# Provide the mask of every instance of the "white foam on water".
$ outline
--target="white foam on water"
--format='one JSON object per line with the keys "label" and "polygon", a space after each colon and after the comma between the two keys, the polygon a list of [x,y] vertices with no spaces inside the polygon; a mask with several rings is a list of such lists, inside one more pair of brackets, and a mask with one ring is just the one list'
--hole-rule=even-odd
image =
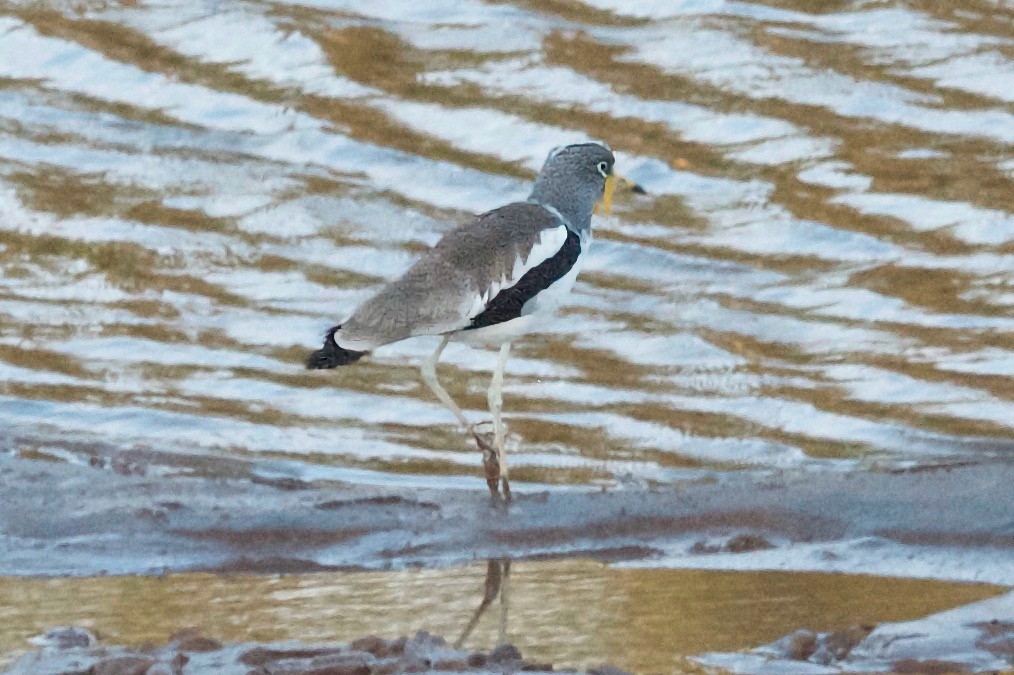
{"label": "white foam on water", "polygon": [[51,386],[75,386],[81,384],[81,379],[54,372],[39,371],[38,369],[27,368],[0,361],[0,383],[6,384],[10,383]]}
{"label": "white foam on water", "polygon": [[986,348],[979,350],[949,354],[934,354],[932,360],[933,365],[937,368],[953,372],[1000,376],[1014,376],[1014,352],[999,348]]}
{"label": "white foam on water", "polygon": [[90,50],[62,40],[40,36],[34,29],[14,19],[1,19],[0,24],[0,75],[16,78],[40,78],[54,87],[132,106],[141,100],[152,109],[159,109],[182,121],[221,131],[256,133],[257,137],[238,138],[240,150],[282,162],[314,163],[347,173],[365,172],[377,188],[394,190],[410,198],[427,201],[441,207],[483,211],[500,196],[501,202],[524,196],[517,182],[355,141],[324,130],[323,122],[284,106],[261,103],[239,95],[218,92],[199,86],[173,82],[161,74],[149,73],[134,66],[111,61]]}
{"label": "white foam on water", "polygon": [[[453,341],[448,344],[440,359],[441,366],[447,365],[468,371],[475,371],[486,374],[491,372],[496,363],[497,350],[471,346],[464,343]],[[542,359],[528,358],[516,354],[511,356],[509,370],[511,376],[563,379],[575,379],[581,376],[580,370],[562,363]],[[409,363],[414,367],[421,365],[422,360],[432,354],[439,342],[439,338],[429,337],[419,337],[383,347],[376,356],[392,362]],[[487,379],[476,389],[484,393],[488,383]]]}
{"label": "white foam on water", "polygon": [[[188,452],[207,452],[220,453],[242,448],[244,452],[267,452],[300,455],[313,453],[340,456],[390,457],[405,453],[407,447],[379,439],[363,430],[345,425],[313,428],[291,427],[242,421],[238,419],[136,406],[105,407],[91,404],[38,401],[0,397],[0,418],[12,428],[31,426],[43,430],[59,418],[61,430],[80,434],[87,438],[97,437],[126,446],[136,442],[155,444],[164,449]],[[468,453],[477,464],[480,459],[473,453]]]}
{"label": "white foam on water", "polygon": [[[159,319],[139,316],[125,309],[111,307],[101,302],[102,293],[92,295],[96,287],[76,286],[74,290],[74,305],[45,301],[42,297],[38,301],[19,297],[15,287],[11,295],[5,295],[0,302],[0,316],[9,325],[29,323],[40,328],[63,329],[70,323],[89,327],[95,331],[105,326],[127,327],[132,326],[154,325],[160,323]],[[103,279],[97,283],[100,291],[104,291],[108,283]],[[66,279],[53,280],[54,285],[63,286],[67,284]],[[7,290],[9,285],[0,279],[0,286]],[[12,343],[17,344],[21,338],[13,338]],[[7,340],[0,338],[6,344]]]}
{"label": "white foam on water", "polygon": [[930,148],[910,148],[897,153],[896,156],[901,159],[909,159],[913,160],[924,159],[942,159],[950,156],[947,152]]}
{"label": "white foam on water", "polygon": [[828,43],[844,43],[864,48],[862,55],[871,63],[880,65],[893,64],[918,64],[939,62],[973,52],[1001,42],[996,36],[954,30],[957,26],[952,22],[937,19],[905,6],[863,8],[857,11],[817,14],[800,13],[796,15],[796,26],[808,24],[810,29],[768,27],[768,31],[775,34],[804,36],[809,40]]}
{"label": "white foam on water", "polygon": [[[785,281],[788,277],[775,271],[759,269],[740,263],[720,260],[668,250],[670,240],[679,241],[667,227],[664,233],[651,233],[652,237],[640,243],[612,241],[600,238],[595,240],[586,254],[587,260],[581,279],[588,281],[591,274],[614,275],[646,282],[660,291],[686,291],[693,288],[713,289],[731,287],[757,287]],[[602,292],[609,293],[606,303],[636,303],[643,293],[629,294],[613,289],[602,288]],[[608,224],[611,231],[629,234],[626,224]],[[658,234],[666,235],[662,242],[655,239]]]}
{"label": "white foam on water", "polygon": [[695,411],[735,416],[761,427],[810,438],[838,443],[858,444],[902,455],[950,456],[961,452],[959,437],[908,428],[899,422],[871,420],[819,409],[810,402],[769,396],[710,397],[673,395],[668,398],[672,406],[684,411]]}
{"label": "white foam on water", "polygon": [[890,332],[874,328],[816,319],[802,319],[796,316],[735,309],[728,308],[711,299],[697,299],[692,302],[675,305],[671,308],[663,308],[662,317],[671,316],[673,320],[685,326],[721,331],[723,326],[735,325],[737,333],[771,344],[783,344],[810,354],[834,355],[840,353],[843,344],[847,344],[850,350],[876,354],[895,354],[906,346],[908,340]]}
{"label": "white foam on water", "polygon": [[745,439],[732,437],[724,438],[711,438],[690,434],[668,425],[640,420],[624,415],[601,411],[589,412],[558,413],[538,414],[537,418],[546,421],[600,430],[613,440],[622,441],[623,445],[668,452],[703,461],[741,465],[752,465],[783,468],[796,467],[812,461],[800,449],[780,443],[757,438]]}
{"label": "white foam on water", "polygon": [[378,90],[353,81],[336,73],[318,43],[296,30],[284,30],[274,21],[259,13],[255,5],[247,4],[211,13],[206,12],[197,3],[179,3],[169,7],[122,11],[111,15],[136,29],[151,33],[152,38],[182,54],[204,62],[221,64],[254,80],[265,80],[283,86],[297,87],[303,92],[344,99],[350,99],[378,94]]}
{"label": "white foam on water", "polygon": [[[904,659],[935,659],[966,664],[977,671],[1002,670],[1010,666],[1002,656],[990,653],[983,643],[989,643],[983,627],[995,621],[1000,622],[1014,620],[1014,592],[995,597],[911,621],[881,624],[849,655],[850,667],[866,670],[881,669],[896,661]],[[1009,575],[1006,584],[1011,584]]]}
{"label": "white foam on water", "polygon": [[284,372],[291,369],[291,365],[285,364],[274,359],[250,353],[245,353],[223,349],[214,349],[195,344],[167,343],[149,339],[124,336],[97,338],[74,338],[56,343],[42,344],[50,349],[82,359],[120,364],[141,364],[146,363],[168,365],[225,368],[251,368],[273,372]]}
{"label": "white foam on water", "polygon": [[830,70],[811,67],[799,58],[776,54],[757,46],[730,30],[716,29],[698,18],[673,19],[663,25],[598,32],[601,38],[628,45],[632,51],[619,57],[621,60],[652,65],[667,73],[686,77],[756,99],[781,99],[793,104],[824,107],[841,116],[873,119],[883,123],[903,125],[926,132],[980,137],[1004,143],[1014,142],[1014,115],[1000,108],[961,110],[943,110],[932,106],[938,101],[935,97],[887,83],[861,80]]}
{"label": "white foam on water", "polygon": [[635,3],[625,2],[621,0],[583,0],[583,3],[598,9],[611,11],[621,16],[640,18],[662,19],[680,16],[709,15],[725,15],[745,17],[761,20],[785,21],[794,22],[808,15],[788,10],[784,10],[766,5],[732,0],[644,0]]}
{"label": "white foam on water", "polygon": [[873,180],[870,176],[854,173],[851,164],[841,161],[828,161],[816,163],[799,172],[798,177],[803,182],[835,189],[865,192],[872,186]]}
{"label": "white foam on water", "polygon": [[770,140],[762,142],[750,147],[728,153],[728,157],[737,161],[760,165],[777,166],[799,161],[811,161],[815,159],[833,156],[839,141],[827,138],[812,138],[800,136]]}
{"label": "white foam on water", "polygon": [[862,288],[846,287],[847,279],[840,280],[834,275],[827,275],[823,280],[827,287],[815,288],[811,285],[795,284],[785,284],[756,289],[738,289],[729,292],[740,297],[748,297],[759,302],[779,304],[784,307],[804,310],[813,318],[836,318],[858,320],[865,323],[886,322],[938,328],[963,329],[985,329],[1008,330],[1014,329],[1014,320],[1000,316],[972,314],[935,313],[910,304],[898,298]]}
{"label": "white foam on water", "polygon": [[534,170],[538,170],[551,150],[557,146],[593,140],[586,135],[569,130],[528,121],[520,117],[488,108],[457,108],[436,104],[391,100],[385,100],[374,103],[390,117],[406,127],[440,138],[468,151],[497,156],[507,161],[520,162]]}
{"label": "white foam on water", "polygon": [[1014,428],[1014,402],[1000,400],[986,391],[950,383],[934,382],[875,367],[856,364],[840,364],[819,367],[822,376],[834,381],[847,390],[850,399],[881,404],[910,406],[918,412],[987,421],[1003,427]]}
{"label": "white foam on water", "polygon": [[301,7],[319,8],[335,14],[344,13],[390,22],[407,22],[432,25],[477,24],[488,21],[506,26],[510,22],[525,14],[521,11],[509,6],[497,6],[489,7],[479,0],[447,0],[439,5],[431,5],[410,0],[388,0],[384,2],[362,2],[358,0],[283,0],[280,4]]}
{"label": "white foam on water", "polygon": [[915,230],[926,231],[946,229],[959,239],[970,244],[989,245],[1000,245],[1014,240],[1014,215],[997,209],[986,209],[961,202],[937,200],[922,196],[891,193],[863,193],[859,194],[844,194],[833,197],[830,202],[848,205],[865,214],[891,217],[902,221]]}
{"label": "white foam on water", "polygon": [[963,55],[937,63],[933,63],[906,70],[905,75],[932,79],[937,86],[949,88],[998,99],[1009,103],[1014,101],[1014,63],[999,52],[991,51]]}
{"label": "white foam on water", "polygon": [[[535,57],[491,61],[478,68],[426,72],[419,77],[423,83],[448,87],[463,84],[479,85],[490,96],[512,95],[531,98],[563,107],[580,106],[597,113],[606,113],[615,118],[628,117],[648,122],[664,124],[687,140],[711,145],[728,146],[778,139],[786,144],[771,148],[794,158],[802,158],[804,151],[820,152],[834,142],[830,139],[808,138],[803,130],[784,120],[748,113],[719,112],[705,107],[679,101],[649,100],[618,92],[610,84],[599,81],[563,66],[545,64]],[[751,155],[749,148],[736,150],[739,161],[766,163],[770,162],[770,155],[760,150]]]}
{"label": "white foam on water", "polygon": [[149,109],[165,111],[180,120],[209,128],[264,133],[273,133],[294,128],[319,128],[319,123],[312,118],[283,107],[261,103],[240,95],[220,92],[201,86],[175,82],[164,75],[145,71],[135,66],[106,59],[93,51],[63,40],[42,36],[32,27],[10,17],[0,17],[0,75],[23,79],[30,78],[41,79],[53,87],[95,97],[104,100],[133,105],[143,101]]}
{"label": "white foam on water", "polygon": [[649,334],[630,330],[587,334],[577,337],[573,344],[577,347],[607,349],[629,363],[646,366],[656,366],[656,372],[664,372],[670,369],[691,368],[695,370],[726,371],[745,365],[747,361],[741,357],[719,348],[698,336],[685,333],[670,335]]}
{"label": "white foam on water", "polygon": [[[340,374],[311,378],[333,385],[319,388],[292,387],[270,381],[232,376],[226,372],[195,373],[177,383],[176,390],[183,395],[217,398],[252,405],[261,405],[304,418],[325,420],[330,423],[342,420],[357,420],[366,425],[396,424],[423,427],[454,424],[454,420],[446,410],[436,402],[424,402],[420,399],[358,392],[342,387]],[[302,364],[294,364],[293,371]],[[355,453],[354,448],[345,452]]]}

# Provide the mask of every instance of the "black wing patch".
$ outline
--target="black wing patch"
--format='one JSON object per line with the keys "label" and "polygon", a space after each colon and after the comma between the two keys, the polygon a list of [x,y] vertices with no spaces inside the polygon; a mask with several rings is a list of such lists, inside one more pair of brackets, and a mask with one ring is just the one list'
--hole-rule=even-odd
{"label": "black wing patch", "polygon": [[512,286],[501,290],[486,306],[483,312],[474,317],[470,323],[462,330],[472,330],[505,322],[519,317],[524,305],[542,291],[567,274],[573,267],[581,252],[580,238],[576,233],[568,229],[567,238],[558,252],[524,274],[518,282]]}

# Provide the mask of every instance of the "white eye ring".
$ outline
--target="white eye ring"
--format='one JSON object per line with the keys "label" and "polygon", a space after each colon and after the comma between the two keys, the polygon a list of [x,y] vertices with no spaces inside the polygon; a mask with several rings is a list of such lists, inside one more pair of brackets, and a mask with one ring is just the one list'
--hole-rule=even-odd
{"label": "white eye ring", "polygon": [[596,167],[598,171],[604,178],[608,176],[608,165],[605,161],[597,163]]}

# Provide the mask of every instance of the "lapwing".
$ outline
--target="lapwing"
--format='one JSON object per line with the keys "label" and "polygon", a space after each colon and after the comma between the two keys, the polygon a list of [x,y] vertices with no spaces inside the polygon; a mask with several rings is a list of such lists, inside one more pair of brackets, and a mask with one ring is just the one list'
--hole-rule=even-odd
{"label": "lapwing", "polygon": [[[615,156],[607,145],[591,142],[558,147],[549,154],[527,200],[501,206],[449,231],[435,246],[423,254],[402,276],[388,283],[351,313],[348,319],[327,331],[324,346],[310,355],[305,365],[310,369],[326,369],[349,365],[381,346],[418,336],[442,336],[436,350],[421,366],[422,379],[437,398],[474,437],[482,451],[487,483],[494,502],[500,499],[499,485],[503,485],[503,500],[510,501],[509,472],[504,448],[505,430],[502,420],[502,389],[504,373],[512,341],[540,327],[572,289],[591,242],[593,212],[609,213],[616,184],[627,183],[635,193],[644,190],[614,173]],[[441,355],[451,339],[477,345],[499,345],[499,354],[487,395],[493,429],[492,445],[471,423],[437,379],[436,368]]]}

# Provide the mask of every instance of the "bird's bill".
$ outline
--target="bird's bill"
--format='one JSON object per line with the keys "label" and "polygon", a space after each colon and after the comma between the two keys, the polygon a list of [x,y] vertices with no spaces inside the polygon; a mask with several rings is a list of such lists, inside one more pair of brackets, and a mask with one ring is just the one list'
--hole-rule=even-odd
{"label": "bird's bill", "polygon": [[620,175],[618,178],[620,186],[625,189],[629,189],[632,193],[644,195],[648,194],[646,190],[639,184]]}
{"label": "bird's bill", "polygon": [[613,194],[615,190],[617,182],[619,178],[616,174],[611,174],[606,177],[603,194],[599,201],[594,205],[594,213],[608,215],[611,213]]}
{"label": "bird's bill", "polygon": [[597,214],[609,215],[611,212],[613,196],[617,187],[628,189],[637,194],[646,194],[646,190],[638,184],[620,175],[611,173],[606,179],[602,198],[595,204],[594,211]]}

